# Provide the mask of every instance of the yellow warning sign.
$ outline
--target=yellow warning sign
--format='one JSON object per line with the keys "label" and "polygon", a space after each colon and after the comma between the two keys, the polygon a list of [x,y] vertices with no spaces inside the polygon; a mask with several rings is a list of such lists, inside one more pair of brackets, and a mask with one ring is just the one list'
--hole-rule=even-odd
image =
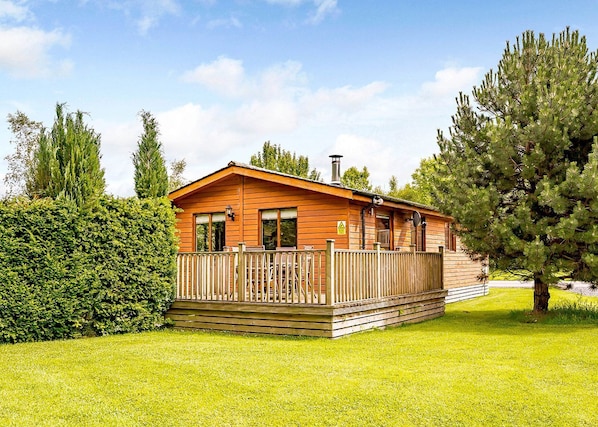
{"label": "yellow warning sign", "polygon": [[340,235],[345,235],[346,233],[346,221],[337,221],[337,234]]}

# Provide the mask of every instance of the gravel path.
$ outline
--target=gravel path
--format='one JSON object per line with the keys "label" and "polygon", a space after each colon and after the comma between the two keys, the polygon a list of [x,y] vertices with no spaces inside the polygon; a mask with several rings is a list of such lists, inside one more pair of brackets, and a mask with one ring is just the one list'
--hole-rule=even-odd
{"label": "gravel path", "polygon": [[[582,295],[598,297],[598,288],[592,290],[591,284],[583,282],[562,282],[555,286],[557,286],[562,289],[568,290]],[[489,281],[489,286],[497,288],[511,288],[515,287],[526,288],[533,288],[533,281]]]}

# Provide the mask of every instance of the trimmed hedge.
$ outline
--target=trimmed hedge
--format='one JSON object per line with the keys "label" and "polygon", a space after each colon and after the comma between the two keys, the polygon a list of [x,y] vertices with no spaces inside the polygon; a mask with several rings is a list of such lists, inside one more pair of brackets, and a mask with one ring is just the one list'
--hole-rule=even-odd
{"label": "trimmed hedge", "polygon": [[164,314],[174,299],[177,243],[174,212],[168,199],[121,199],[106,197],[91,207],[80,209],[73,203],[65,200],[7,201],[0,203],[0,342],[36,341],[149,330],[164,325]]}

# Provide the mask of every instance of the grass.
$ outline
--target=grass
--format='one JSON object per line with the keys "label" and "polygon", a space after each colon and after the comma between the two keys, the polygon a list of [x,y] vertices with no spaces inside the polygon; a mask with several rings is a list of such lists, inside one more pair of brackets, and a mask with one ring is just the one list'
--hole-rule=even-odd
{"label": "grass", "polygon": [[523,270],[511,271],[496,269],[492,269],[489,274],[489,280],[508,281],[516,281],[529,280],[525,278],[528,277],[530,273]]}
{"label": "grass", "polygon": [[[269,336],[247,336],[222,333],[167,331],[76,340],[0,346],[0,425],[27,426],[242,426],[314,426],[361,425],[387,426],[489,425],[598,426],[598,370],[594,359],[598,351],[598,321],[565,314],[556,322],[548,316],[530,320],[526,312],[532,301],[531,289],[492,289],[488,297],[448,305],[445,317],[420,324],[361,333],[336,340]],[[551,303],[579,306],[595,299],[581,299],[565,291],[552,290]]]}

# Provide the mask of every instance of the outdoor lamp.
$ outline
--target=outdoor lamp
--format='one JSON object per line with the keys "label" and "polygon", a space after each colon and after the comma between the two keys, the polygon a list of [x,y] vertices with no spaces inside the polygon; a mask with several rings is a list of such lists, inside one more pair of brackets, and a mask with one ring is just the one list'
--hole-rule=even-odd
{"label": "outdoor lamp", "polygon": [[235,215],[231,206],[229,205],[225,208],[226,210],[226,215],[233,221],[234,221]]}

